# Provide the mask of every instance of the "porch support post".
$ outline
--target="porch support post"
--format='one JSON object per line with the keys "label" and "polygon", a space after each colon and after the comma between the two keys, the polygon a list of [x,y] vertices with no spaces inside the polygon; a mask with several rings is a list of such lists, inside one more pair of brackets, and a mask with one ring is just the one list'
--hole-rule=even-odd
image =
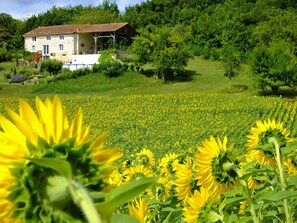
{"label": "porch support post", "polygon": [[92,35],[94,39],[95,44],[94,49],[94,54],[97,54],[97,47],[98,49],[97,45],[97,41],[100,35],[100,33],[93,33]]}
{"label": "porch support post", "polygon": [[116,32],[114,32],[113,39],[113,47],[116,48]]}
{"label": "porch support post", "polygon": [[76,34],[76,38],[77,36],[76,41],[76,53],[78,56],[79,52],[79,34]]}

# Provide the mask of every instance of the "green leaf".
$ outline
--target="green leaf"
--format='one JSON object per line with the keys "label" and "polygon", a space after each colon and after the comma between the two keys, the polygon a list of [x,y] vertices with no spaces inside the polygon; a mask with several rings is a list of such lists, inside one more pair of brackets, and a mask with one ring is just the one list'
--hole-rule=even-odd
{"label": "green leaf", "polygon": [[44,139],[40,137],[38,137],[38,139],[37,143],[38,147],[43,148],[41,149],[46,149],[51,147],[48,142]]}
{"label": "green leaf", "polygon": [[256,161],[257,160],[254,160],[250,162],[243,166],[243,172],[246,173],[249,169],[254,168]]}
{"label": "green leaf", "polygon": [[236,214],[232,214],[228,215],[227,212],[224,217],[224,221],[225,223],[229,223],[238,222],[238,215]]}
{"label": "green leaf", "polygon": [[111,219],[111,223],[139,223],[141,222],[136,219],[128,215],[120,214],[116,214],[112,216]]}
{"label": "green leaf", "polygon": [[238,204],[240,200],[241,201],[245,199],[242,197],[236,197],[234,198],[229,198],[225,200],[224,199],[224,204],[227,205],[235,203]]}
{"label": "green leaf", "polygon": [[30,154],[34,154],[37,150],[38,152],[37,146],[36,146],[29,140],[27,140],[26,143],[26,145],[28,149],[30,152]]}
{"label": "green leaf", "polygon": [[137,180],[135,180],[130,183],[117,188],[107,193],[106,196],[105,202],[98,204],[97,206],[101,213],[106,215],[107,218],[121,205],[128,202],[134,198],[136,196],[140,194],[144,191],[156,181],[158,177],[154,177],[150,178],[144,178]]}
{"label": "green leaf", "polygon": [[252,149],[255,150],[259,150],[264,152],[265,151],[272,151],[270,152],[274,153],[274,148],[273,150],[274,147],[272,143],[265,143],[267,144],[260,145]]}
{"label": "green leaf", "polygon": [[170,218],[172,214],[172,210],[167,216],[165,220],[164,219],[163,223],[170,223]]}
{"label": "green leaf", "polygon": [[165,207],[167,208],[162,208],[161,211],[164,212],[177,212],[181,211],[181,208],[177,208]]}
{"label": "green leaf", "polygon": [[265,191],[261,193],[260,194],[257,198],[256,201],[270,201],[274,202],[276,201],[280,201],[284,199],[287,199],[292,197],[297,196],[297,191]]}
{"label": "green leaf", "polygon": [[290,177],[287,184],[288,188],[290,186],[296,186],[297,184],[297,175],[292,175],[294,176],[290,176]]}
{"label": "green leaf", "polygon": [[233,197],[237,195],[242,194],[243,191],[243,187],[241,186],[239,186],[231,190],[224,193],[223,195],[227,197]]}
{"label": "green leaf", "polygon": [[293,143],[295,144],[292,144],[286,147],[282,148],[281,149],[281,153],[285,156],[289,155],[291,152],[292,154],[292,152],[297,150],[297,143]]}
{"label": "green leaf", "polygon": [[264,166],[259,169],[255,168],[255,170],[254,168],[252,172],[256,173],[267,172],[269,173],[275,170],[274,169],[272,166],[267,166],[269,165],[265,166]]}
{"label": "green leaf", "polygon": [[239,223],[251,223],[253,220],[252,216],[245,216],[240,219],[236,219],[236,220],[235,222],[232,218],[231,221],[226,221],[232,223],[234,222]]}
{"label": "green leaf", "polygon": [[95,200],[103,200],[105,198],[106,194],[105,192],[91,192],[89,193],[92,199]]}
{"label": "green leaf", "polygon": [[36,159],[32,158],[28,158],[31,162],[39,166],[51,169],[56,171],[60,174],[68,179],[71,179],[72,177],[72,171],[71,166],[68,162],[64,160],[60,160],[52,158],[40,158]]}

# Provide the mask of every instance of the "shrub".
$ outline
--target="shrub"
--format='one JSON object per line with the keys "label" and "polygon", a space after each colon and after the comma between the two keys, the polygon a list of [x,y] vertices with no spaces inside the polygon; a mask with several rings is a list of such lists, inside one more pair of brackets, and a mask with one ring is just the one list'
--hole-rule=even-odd
{"label": "shrub", "polygon": [[84,76],[91,73],[91,69],[87,68],[80,68],[82,69],[78,69],[72,72],[72,78],[77,78],[83,76]]}
{"label": "shrub", "polygon": [[63,77],[63,79],[67,79],[72,78],[73,72],[71,70],[67,69],[62,69],[60,74],[56,76],[57,80],[59,77]]}
{"label": "shrub", "polygon": [[106,60],[98,64],[95,64],[93,67],[93,72],[96,73],[101,73],[106,76],[109,77],[117,77],[121,75],[125,70],[125,66],[119,62],[111,59],[107,60]]}
{"label": "shrub", "polygon": [[103,50],[100,55],[99,59],[99,63],[100,63],[110,60],[115,54],[116,56],[117,51],[116,53],[116,49],[106,49],[108,50]]}
{"label": "shrub", "polygon": [[124,71],[128,71],[129,67],[129,65],[130,64],[126,63],[121,64],[123,65],[123,69]]}
{"label": "shrub", "polygon": [[63,63],[60,61],[56,59],[51,59],[43,61],[42,60],[40,67],[41,72],[47,71],[48,72],[51,74],[56,75],[62,70]]}
{"label": "shrub", "polygon": [[5,49],[0,49],[0,62],[10,61],[12,58],[12,56],[10,52]]}
{"label": "shrub", "polygon": [[26,75],[22,74],[18,74],[18,75],[13,76],[10,81],[10,83],[22,83],[27,79]]}
{"label": "shrub", "polygon": [[61,69],[63,70],[59,74],[49,78],[46,78],[46,83],[49,83],[61,80],[72,79],[87,75],[88,73],[89,75],[92,71],[88,68],[80,68],[82,69],[77,69],[79,70],[72,71],[68,69]]}

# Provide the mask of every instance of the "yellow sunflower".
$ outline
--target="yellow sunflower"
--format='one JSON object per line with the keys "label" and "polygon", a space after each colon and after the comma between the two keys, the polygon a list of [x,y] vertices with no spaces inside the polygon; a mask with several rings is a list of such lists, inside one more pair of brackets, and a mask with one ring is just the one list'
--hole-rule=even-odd
{"label": "yellow sunflower", "polygon": [[132,216],[138,220],[142,223],[145,223],[146,221],[147,216],[149,212],[146,197],[140,197],[136,199],[135,200],[135,201],[129,204],[128,205],[129,215]]}
{"label": "yellow sunflower", "polygon": [[203,223],[214,222],[222,221],[223,220],[223,216],[220,212],[219,208],[219,204],[215,202],[210,192],[209,192],[203,187],[201,187],[201,193],[197,190],[195,190],[192,196],[188,198],[187,202],[187,206],[183,208],[183,213],[184,219],[186,223],[195,223],[199,222]]}
{"label": "yellow sunflower", "polygon": [[147,190],[147,193],[150,198],[158,200],[162,202],[165,202],[168,197],[169,199],[171,189],[173,184],[173,181],[166,179],[168,178],[163,178],[161,177],[159,178],[158,178],[157,182]]}
{"label": "yellow sunflower", "polygon": [[175,188],[176,193],[179,200],[186,202],[188,197],[192,195],[193,191],[198,188],[197,183],[196,177],[197,178],[195,170],[195,165],[193,161],[192,161],[190,157],[187,157],[185,163],[176,165],[174,169],[175,169],[176,173],[175,174],[176,178],[174,182],[176,187]]}
{"label": "yellow sunflower", "polygon": [[107,183],[112,186],[117,187],[121,186],[123,183],[123,177],[121,173],[119,173],[119,172],[116,168],[110,175],[108,179]]}
{"label": "yellow sunflower", "polygon": [[141,164],[148,168],[150,168],[154,167],[155,161],[154,154],[148,149],[145,148],[143,149],[139,152],[136,154],[136,158],[139,164]]}
{"label": "yellow sunflower", "polygon": [[9,196],[9,189],[13,184],[13,178],[10,173],[8,168],[5,166],[0,166],[0,210],[1,210],[0,214],[0,218],[1,222],[6,223],[22,222],[19,220],[17,220],[11,217],[10,217],[12,213],[13,209],[13,203],[7,199],[7,196]]}
{"label": "yellow sunflower", "polygon": [[[283,123],[268,119],[268,120],[263,122],[261,121],[257,121],[256,123],[257,127],[255,127],[251,128],[250,133],[251,134],[247,135],[248,141],[246,145],[247,145],[249,149],[253,149],[261,145],[267,144],[270,137],[274,137],[278,141],[280,148],[284,147],[289,143],[293,141],[294,140],[289,137],[290,133],[291,132],[287,130],[283,127]],[[274,157],[275,151],[274,153],[274,148],[270,147],[272,148],[268,148],[264,151],[256,150],[251,150],[250,154],[248,155],[254,157],[261,166],[268,165],[276,166],[276,162]]]}
{"label": "yellow sunflower", "polygon": [[132,166],[124,171],[123,174],[123,175],[125,178],[125,183],[133,181],[131,180],[139,179],[143,177],[152,177],[153,175],[150,169],[149,169],[142,165],[135,165],[137,166]]}
{"label": "yellow sunflower", "polygon": [[197,173],[198,185],[202,185],[204,187],[208,190],[213,192],[215,198],[219,198],[222,193],[227,191],[235,187],[238,183],[238,175],[236,170],[238,169],[239,162],[234,151],[231,146],[227,148],[227,137],[224,137],[223,142],[219,138],[215,139],[212,135],[209,140],[202,141],[203,147],[198,147],[199,153],[195,157],[195,161],[198,168]]}
{"label": "yellow sunflower", "polygon": [[291,175],[297,175],[297,168],[296,155],[295,153],[295,157],[291,157],[286,160],[285,165],[287,166],[288,174]]}
{"label": "yellow sunflower", "polygon": [[[10,222],[6,219],[14,218],[13,222],[17,222],[21,219],[33,222],[41,222],[43,218],[54,222],[58,212],[60,221],[67,218],[67,220],[72,213],[73,219],[85,219],[78,207],[72,205],[68,205],[68,201],[63,201],[65,206],[57,208],[54,204],[59,199],[65,198],[71,195],[64,183],[63,178],[60,174],[65,172],[61,166],[64,164],[70,165],[74,181],[84,186],[87,190],[94,191],[102,190],[106,185],[103,179],[107,177],[108,171],[115,161],[123,155],[117,149],[103,150],[103,145],[107,134],[103,134],[96,138],[94,142],[90,144],[90,127],[82,124],[83,117],[81,108],[75,115],[71,124],[69,124],[67,115],[59,97],[55,96],[52,101],[48,98],[43,102],[40,98],[36,97],[36,114],[30,105],[24,100],[20,100],[19,105],[19,114],[9,109],[8,110],[8,115],[11,121],[0,114],[0,168],[1,172],[0,177],[1,182],[0,201],[1,212],[0,217],[0,222]],[[53,188],[64,191],[58,195],[53,193]]]}
{"label": "yellow sunflower", "polygon": [[246,212],[247,204],[246,200],[242,201],[240,201],[239,214],[244,214]]}
{"label": "yellow sunflower", "polygon": [[168,178],[172,177],[175,173],[175,166],[179,163],[178,159],[178,155],[174,153],[168,153],[170,154],[166,154],[161,160],[159,164],[159,170],[162,175]]}

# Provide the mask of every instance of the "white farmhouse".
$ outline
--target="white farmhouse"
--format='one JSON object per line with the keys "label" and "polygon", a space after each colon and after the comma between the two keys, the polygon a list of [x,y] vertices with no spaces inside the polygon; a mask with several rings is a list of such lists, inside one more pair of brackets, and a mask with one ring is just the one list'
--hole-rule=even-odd
{"label": "white farmhouse", "polygon": [[23,35],[25,39],[25,48],[27,51],[34,52],[42,59],[57,59],[67,64],[92,64],[97,63],[101,50],[105,49],[108,38],[112,38],[114,44],[122,37],[130,37],[136,34],[135,32],[128,23],[111,23],[107,24],[100,24],[68,25],[63,25],[40,27],[28,32]]}

